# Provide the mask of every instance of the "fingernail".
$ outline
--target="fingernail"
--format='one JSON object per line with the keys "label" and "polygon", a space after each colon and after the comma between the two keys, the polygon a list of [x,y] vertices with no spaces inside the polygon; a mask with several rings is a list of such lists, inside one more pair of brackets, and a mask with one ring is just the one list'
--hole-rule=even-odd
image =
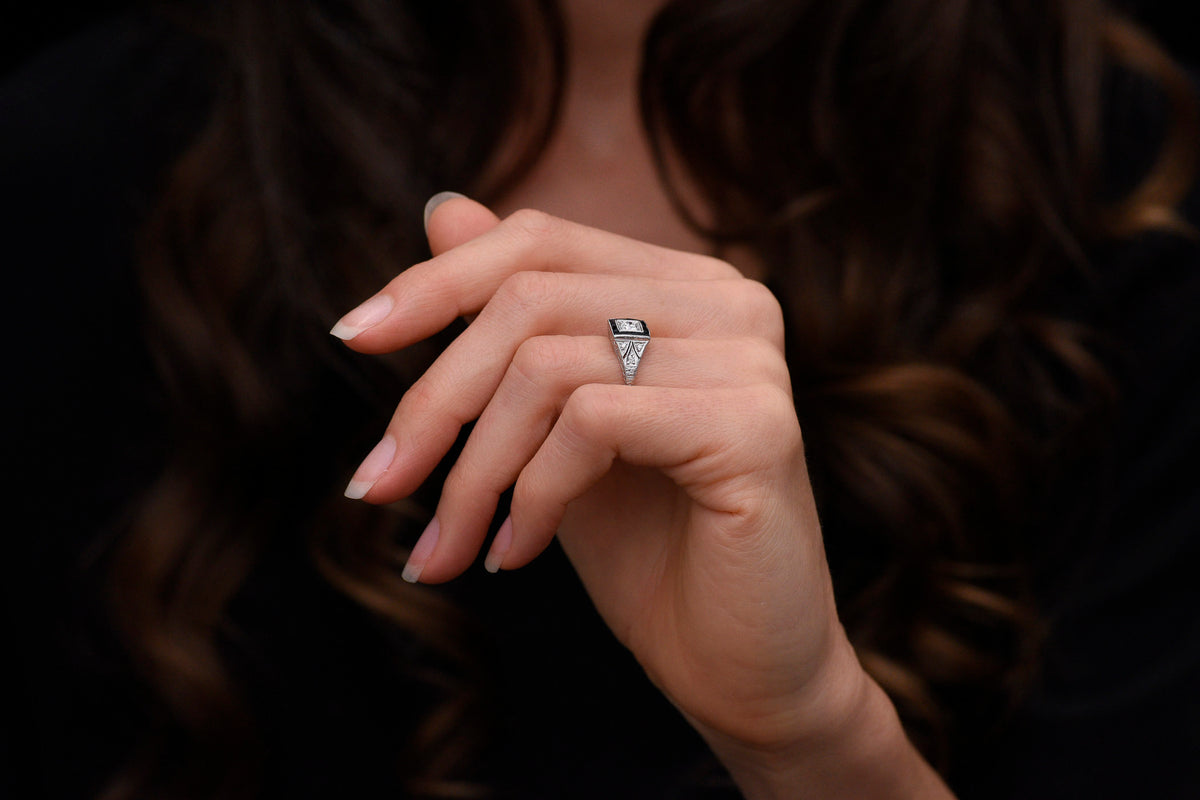
{"label": "fingernail", "polygon": [[378,294],[363,303],[340,319],[330,331],[332,335],[343,340],[348,340],[352,339],[363,331],[377,324],[387,317],[394,305],[392,298],[386,294]]}
{"label": "fingernail", "polygon": [[452,191],[444,191],[433,195],[427,202],[424,209],[424,225],[427,233],[428,223],[435,209],[445,201],[455,198],[465,198],[465,195]]}
{"label": "fingernail", "polygon": [[496,533],[484,563],[485,569],[490,573],[497,573],[505,557],[511,548],[512,540],[512,521],[510,515],[504,521]]}
{"label": "fingernail", "polygon": [[413,549],[401,575],[402,579],[410,583],[418,582],[424,567],[434,551],[439,537],[440,526],[439,519],[435,516],[421,535]]}
{"label": "fingernail", "polygon": [[396,453],[396,441],[390,434],[386,434],[365,458],[354,474],[344,493],[347,498],[354,499],[361,499],[372,487],[389,467]]}

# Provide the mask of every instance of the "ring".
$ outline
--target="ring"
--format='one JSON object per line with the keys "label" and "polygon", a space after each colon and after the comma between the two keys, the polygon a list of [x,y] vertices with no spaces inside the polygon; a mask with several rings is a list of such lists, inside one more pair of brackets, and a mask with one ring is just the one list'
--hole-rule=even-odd
{"label": "ring", "polygon": [[648,328],[644,321],[635,319],[608,319],[610,337],[615,352],[621,363],[625,385],[632,385],[642,357],[650,340]]}

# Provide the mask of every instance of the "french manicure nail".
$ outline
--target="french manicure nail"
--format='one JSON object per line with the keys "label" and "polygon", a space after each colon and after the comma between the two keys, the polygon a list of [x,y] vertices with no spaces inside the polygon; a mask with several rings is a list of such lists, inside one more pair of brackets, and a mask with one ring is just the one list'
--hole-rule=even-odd
{"label": "french manicure nail", "polygon": [[505,557],[511,548],[512,540],[512,522],[510,514],[504,521],[496,533],[484,563],[485,569],[490,573],[497,573]]}
{"label": "french manicure nail", "polygon": [[391,464],[396,452],[396,440],[389,434],[385,434],[380,441],[365,458],[354,474],[344,493],[347,498],[354,499],[360,499],[369,491]]}
{"label": "french manicure nail", "polygon": [[365,330],[377,324],[387,317],[393,308],[394,302],[388,294],[378,294],[363,303],[340,319],[329,332],[334,336],[343,340],[350,340]]}
{"label": "french manicure nail", "polygon": [[444,191],[433,195],[427,202],[424,209],[424,225],[427,233],[429,221],[435,209],[445,201],[456,198],[465,198],[465,195],[452,191]]}
{"label": "french manicure nail", "polygon": [[435,516],[418,539],[402,572],[401,578],[409,583],[415,583],[419,581],[421,573],[432,554],[438,541],[440,529],[440,523],[437,517]]}

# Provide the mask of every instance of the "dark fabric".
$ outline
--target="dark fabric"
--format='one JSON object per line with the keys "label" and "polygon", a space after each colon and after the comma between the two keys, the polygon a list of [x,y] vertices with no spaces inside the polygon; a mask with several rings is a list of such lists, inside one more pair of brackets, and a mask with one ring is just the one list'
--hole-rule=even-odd
{"label": "dark fabric", "polygon": [[[162,463],[164,415],[139,323],[139,301],[132,263],[133,237],[167,165],[202,121],[207,98],[201,47],[144,18],[129,17],[80,37],[31,63],[0,87],[0,259],[7,279],[10,345],[3,447],[9,469],[2,608],[16,679],[0,696],[0,795],[24,798],[92,797],[134,747],[150,716],[150,705],[104,621],[99,560],[132,498]],[[1108,458],[1077,465],[1037,545],[1039,586],[1051,626],[1043,677],[1031,699],[1000,729],[981,738],[954,775],[963,798],[1200,797],[1200,591],[1191,573],[1200,562],[1200,494],[1191,487],[1200,457],[1200,335],[1195,320],[1200,297],[1200,249],[1194,241],[1155,235],[1097,253],[1097,280],[1071,288],[1063,309],[1106,334],[1108,360],[1124,396]],[[515,798],[687,798],[728,795],[702,743],[606,630],[558,550],[526,569],[495,577],[476,570],[447,589],[470,611],[491,669],[493,743],[480,763],[480,774]],[[299,546],[280,546],[267,553],[233,610],[253,645],[236,656],[266,740],[264,797],[399,797],[389,766],[419,702],[394,668],[407,645],[322,581]],[[1115,93],[1127,121],[1155,111],[1141,93]],[[1152,146],[1151,130],[1121,125],[1133,152]]]}

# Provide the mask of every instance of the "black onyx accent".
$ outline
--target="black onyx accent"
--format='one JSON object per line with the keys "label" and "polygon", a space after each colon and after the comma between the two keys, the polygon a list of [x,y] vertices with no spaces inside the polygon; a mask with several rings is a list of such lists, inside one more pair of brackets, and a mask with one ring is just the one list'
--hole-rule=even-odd
{"label": "black onyx accent", "polygon": [[640,320],[632,319],[610,319],[608,321],[612,337],[632,336],[649,337],[649,332],[646,323]]}

